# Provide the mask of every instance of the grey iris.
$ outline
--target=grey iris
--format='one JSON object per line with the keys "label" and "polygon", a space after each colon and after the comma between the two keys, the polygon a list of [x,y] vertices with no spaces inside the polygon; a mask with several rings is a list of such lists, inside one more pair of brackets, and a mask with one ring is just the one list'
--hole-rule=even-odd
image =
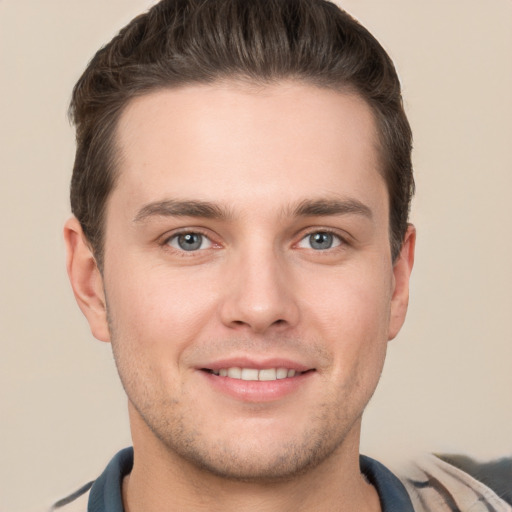
{"label": "grey iris", "polygon": [[180,248],[186,251],[191,251],[196,250],[200,248],[202,244],[202,235],[195,233],[189,233],[183,234],[178,236],[178,244]]}
{"label": "grey iris", "polygon": [[312,248],[318,250],[323,250],[331,248],[333,243],[333,235],[329,233],[325,232],[318,232],[313,234],[309,236],[309,241]]}

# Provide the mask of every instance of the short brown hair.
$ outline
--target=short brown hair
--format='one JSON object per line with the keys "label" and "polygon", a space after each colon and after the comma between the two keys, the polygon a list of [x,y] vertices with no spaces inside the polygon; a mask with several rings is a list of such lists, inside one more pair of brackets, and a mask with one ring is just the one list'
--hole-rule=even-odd
{"label": "short brown hair", "polygon": [[70,116],[76,126],[77,147],[71,187],[71,206],[95,254],[98,265],[102,269],[104,212],[107,200],[114,186],[119,169],[116,163],[115,134],[119,117],[131,99],[155,90],[191,84],[210,83],[223,78],[235,77],[262,83],[270,83],[283,79],[294,79],[322,87],[356,92],[369,104],[376,119],[382,160],[382,174],[387,184],[390,208],[390,241],[393,260],[398,254],[406,231],[411,198],[414,191],[411,159],[412,135],[403,107],[399,80],[391,60],[379,43],[365,28],[334,4],[326,0],[162,0],[147,12],[135,18],[109,43],[98,51],[75,86],[70,107]]}

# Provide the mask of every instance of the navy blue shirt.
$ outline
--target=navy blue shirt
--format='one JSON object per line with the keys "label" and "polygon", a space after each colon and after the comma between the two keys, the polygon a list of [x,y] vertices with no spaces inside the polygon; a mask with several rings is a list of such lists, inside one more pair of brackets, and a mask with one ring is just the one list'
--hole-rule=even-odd
{"label": "navy blue shirt", "polygon": [[[122,501],[122,485],[123,477],[130,473],[133,465],[133,448],[126,448],[118,453],[111,461],[98,479],[92,485],[88,505],[88,512],[124,512]],[[361,471],[367,479],[376,489],[381,502],[382,512],[414,512],[413,506],[405,488],[398,478],[382,464],[366,456],[360,456],[360,463]]]}

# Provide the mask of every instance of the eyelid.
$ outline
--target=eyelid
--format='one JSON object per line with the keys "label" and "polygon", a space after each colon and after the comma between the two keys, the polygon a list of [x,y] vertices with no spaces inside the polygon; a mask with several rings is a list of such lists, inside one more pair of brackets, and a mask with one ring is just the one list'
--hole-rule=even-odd
{"label": "eyelid", "polygon": [[[196,227],[186,227],[184,228],[179,228],[162,236],[159,244],[172,250],[182,253],[192,253],[201,251],[212,248],[219,248],[223,245],[215,240],[215,236],[212,236],[211,232],[202,228]],[[299,244],[315,233],[325,233],[333,236],[339,242],[331,248],[322,251],[316,250],[316,252],[326,252],[330,250],[335,249],[341,246],[346,246],[351,244],[350,239],[350,235],[346,234],[341,234],[339,230],[331,227],[318,226],[320,227],[310,227],[302,230],[298,236],[299,240],[292,245],[300,248]],[[181,235],[196,234],[200,235],[209,241],[208,247],[203,248],[192,251],[187,251],[178,247],[173,247],[170,243],[171,240],[176,239]]]}
{"label": "eyelid", "polygon": [[[200,251],[211,248],[213,246],[213,242],[206,236],[201,233],[185,232],[187,233],[176,234],[167,239],[167,245],[178,251],[191,252],[195,252]],[[199,248],[188,251],[179,246],[179,238],[184,235],[197,235],[201,237],[201,244]],[[206,247],[204,246],[206,240]],[[176,243],[174,246],[174,241]]]}
{"label": "eyelid", "polygon": [[[211,233],[201,228],[193,227],[186,227],[174,230],[170,233],[167,233],[161,237],[160,245],[175,251],[182,253],[188,253],[192,254],[195,252],[199,252],[214,247],[218,247],[222,244],[214,241],[214,238]],[[170,243],[173,239],[177,239],[180,235],[185,235],[188,234],[196,234],[201,236],[205,239],[209,241],[209,246],[204,248],[198,249],[194,251],[187,251],[181,248],[172,246]]]}
{"label": "eyelid", "polygon": [[318,250],[315,250],[316,252],[325,252],[339,248],[341,246],[345,246],[349,245],[348,235],[344,236],[337,230],[332,228],[324,227],[316,227],[314,228],[309,228],[301,232],[300,237],[298,242],[294,244],[297,247],[314,250],[314,249],[310,247],[301,247],[300,244],[311,236],[317,233],[323,233],[331,235],[338,241],[338,243],[329,248],[322,251]]}

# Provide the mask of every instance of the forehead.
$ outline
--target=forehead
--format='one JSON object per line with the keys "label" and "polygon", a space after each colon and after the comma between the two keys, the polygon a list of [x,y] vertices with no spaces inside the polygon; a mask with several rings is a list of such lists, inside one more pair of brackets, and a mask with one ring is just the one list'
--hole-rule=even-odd
{"label": "forehead", "polygon": [[119,122],[116,141],[119,154],[119,177],[115,193],[124,195],[128,202],[146,202],[173,197],[225,202],[234,207],[245,205],[249,197],[258,197],[266,202],[283,203],[312,195],[355,194],[364,197],[376,187],[386,188],[379,172],[376,128],[372,112],[366,102],[356,95],[294,82],[260,86],[231,81],[207,85],[198,85],[157,91],[133,100],[126,108]]}

